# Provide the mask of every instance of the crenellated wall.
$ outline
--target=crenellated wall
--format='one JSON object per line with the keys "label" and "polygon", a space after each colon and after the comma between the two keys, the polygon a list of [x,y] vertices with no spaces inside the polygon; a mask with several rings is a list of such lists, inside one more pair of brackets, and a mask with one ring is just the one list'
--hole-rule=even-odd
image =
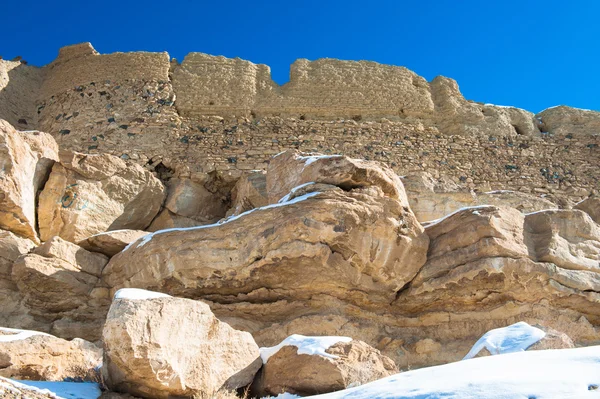
{"label": "crenellated wall", "polygon": [[405,68],[364,61],[298,60],[292,65],[289,82],[281,87],[272,81],[269,66],[192,52],[180,64],[170,60],[167,53],[120,53],[100,55],[87,43],[62,48],[56,61],[43,68],[30,67],[18,62],[0,60],[0,116],[22,130],[35,128],[51,133],[62,147],[90,153],[105,152],[136,161],[151,169],[183,176],[216,171],[234,176],[246,170],[265,168],[270,156],[289,148],[326,153],[339,153],[387,162],[400,174],[424,170],[449,177],[462,185],[477,189],[513,189],[545,195],[565,195],[575,200],[600,189],[600,113],[563,107],[549,109],[537,115],[521,109],[465,101],[456,82],[440,76],[429,82]]}

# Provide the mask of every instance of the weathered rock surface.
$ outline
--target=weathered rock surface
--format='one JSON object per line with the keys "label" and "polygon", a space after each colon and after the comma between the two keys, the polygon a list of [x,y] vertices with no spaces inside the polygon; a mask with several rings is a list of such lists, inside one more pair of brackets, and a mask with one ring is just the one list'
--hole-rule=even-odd
{"label": "weathered rock surface", "polygon": [[323,183],[337,186],[345,190],[355,188],[377,186],[388,197],[401,201],[404,205],[408,205],[405,192],[400,178],[389,168],[379,163],[361,160],[338,155],[304,154],[294,150],[290,150],[273,157],[267,169],[267,190],[269,203],[276,203],[296,187],[309,183]]}
{"label": "weathered rock surface", "polygon": [[[54,161],[58,159],[57,152],[58,148],[53,139],[47,135],[38,132],[34,133],[37,137],[30,140],[24,138],[26,133],[19,134],[7,121],[0,120],[0,162],[3,172],[0,178],[0,228],[8,230],[37,242],[38,238],[36,230],[36,200],[39,190],[41,190]],[[44,141],[45,146],[41,148],[35,142]]]}
{"label": "weathered rock surface", "polygon": [[261,171],[256,171],[244,175],[238,180],[231,193],[231,197],[232,205],[230,209],[227,213],[227,216],[238,215],[249,210],[260,207],[265,206],[269,203],[266,186],[267,182],[265,173]]}
{"label": "weathered rock surface", "polygon": [[21,380],[31,380],[62,381],[66,379],[83,381],[98,380],[98,369],[102,363],[102,350],[91,343],[81,339],[75,339],[68,341],[46,334],[31,331],[0,328],[0,376]]}
{"label": "weathered rock surface", "polygon": [[287,202],[259,209],[221,224],[184,231],[161,232],[145,237],[111,259],[103,273],[103,280],[111,287],[142,287],[181,296],[214,300],[220,302],[309,301],[313,295],[325,294],[359,306],[372,307],[393,301],[397,291],[413,278],[424,262],[428,239],[410,211],[401,201],[384,196],[377,187],[358,188],[348,192],[330,185],[313,184],[298,190]]}
{"label": "weathered rock surface", "polygon": [[169,180],[168,187],[168,195],[165,204],[165,208],[177,215],[195,220],[202,223],[207,224],[215,222],[225,216],[227,204],[223,202],[218,194],[214,194],[207,190],[204,186],[189,179],[176,179]]}
{"label": "weathered rock surface", "polygon": [[527,350],[538,350],[559,349],[563,349],[574,348],[575,345],[570,337],[566,334],[562,332],[544,326],[536,325],[536,327],[542,330],[546,333],[545,337],[539,341],[528,348]]}
{"label": "weathered rock surface", "polygon": [[540,121],[542,131],[560,135],[571,135],[577,137],[588,135],[597,134],[600,130],[600,113],[594,111],[563,106],[557,106],[546,109],[535,116]]}
{"label": "weathered rock surface", "polygon": [[588,214],[596,223],[600,224],[600,197],[589,197],[584,200],[578,203],[574,207],[574,209],[582,210]]}
{"label": "weathered rock surface", "polygon": [[127,245],[148,233],[148,232],[140,230],[116,230],[97,234],[87,238],[79,242],[78,245],[89,251],[103,254],[109,257],[111,257],[122,251]]}
{"label": "weathered rock surface", "polygon": [[141,299],[128,298],[124,294],[115,298],[109,311],[103,333],[104,346],[105,350],[103,372],[107,385],[113,390],[151,398],[163,398],[181,396],[189,397],[198,393],[212,394],[222,389],[233,389],[249,385],[261,365],[258,347],[249,333],[237,331],[215,318],[207,305],[199,301],[155,295]]}
{"label": "weathered rock surface", "polygon": [[16,284],[30,315],[37,321],[45,323],[44,331],[49,331],[62,337],[73,338],[82,336],[94,341],[99,339],[103,316],[109,303],[108,290],[98,286],[99,278],[108,258],[102,254],[90,252],[74,244],[57,237],[53,238],[36,248],[32,252],[17,259],[12,267],[12,278]]}
{"label": "weathered rock surface", "polygon": [[165,197],[165,189],[161,182],[138,165],[132,164],[110,155],[88,155],[67,151],[60,151],[60,163],[55,164],[45,187],[40,196],[38,212],[40,216],[39,225],[42,240],[46,240],[53,236],[57,235],[71,242],[78,242],[92,235],[110,230],[127,229],[145,230],[159,211]]}
{"label": "weathered rock surface", "polygon": [[204,225],[207,223],[200,222],[193,219],[182,216],[177,215],[173,213],[167,209],[163,209],[154,219],[150,225],[146,230],[153,232],[166,229],[177,228],[184,228]]}
{"label": "weathered rock surface", "polygon": [[408,174],[402,178],[411,208],[420,222],[430,222],[448,215],[462,208],[480,205],[488,205],[512,207],[524,213],[528,213],[546,209],[554,209],[559,208],[553,202],[530,194],[508,190],[499,190],[480,193],[476,193],[463,187],[447,179],[437,179],[427,172]]}
{"label": "weathered rock surface", "polygon": [[9,325],[21,328],[35,328],[35,323],[27,313],[26,309],[22,303],[22,297],[12,276],[13,263],[22,255],[26,254],[35,247],[34,241],[20,237],[9,231],[0,230],[0,310],[0,325]]}
{"label": "weathered rock surface", "polygon": [[309,395],[336,391],[364,384],[398,372],[394,362],[364,342],[355,340],[347,342],[338,342],[325,350],[326,356],[319,354],[298,354],[298,349],[294,346],[284,346],[268,359],[261,372],[257,385],[262,394],[277,395],[282,392],[287,392],[304,396]]}

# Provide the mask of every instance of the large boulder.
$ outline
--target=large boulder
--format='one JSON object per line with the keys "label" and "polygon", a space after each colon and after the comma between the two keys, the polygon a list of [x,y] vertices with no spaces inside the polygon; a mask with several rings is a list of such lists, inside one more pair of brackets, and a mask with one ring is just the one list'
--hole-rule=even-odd
{"label": "large boulder", "polygon": [[584,200],[578,203],[574,207],[574,209],[582,210],[588,214],[596,223],[600,224],[600,197],[589,197]]}
{"label": "large boulder", "polygon": [[377,308],[378,304],[393,302],[397,291],[413,278],[425,261],[428,239],[408,207],[398,200],[387,197],[376,187],[358,188],[348,191],[330,185],[312,184],[296,190],[287,201],[261,208],[218,224],[187,229],[158,232],[145,236],[111,259],[103,273],[103,280],[111,287],[138,287],[167,292],[173,295],[214,300],[219,302],[274,301],[280,300],[309,302],[314,295],[324,294],[355,305]]}
{"label": "large boulder", "polygon": [[165,204],[165,208],[172,212],[173,214],[188,218],[206,224],[215,222],[225,216],[227,205],[218,194],[214,194],[209,191],[201,184],[188,179],[173,178],[168,183],[168,195]]}
{"label": "large boulder", "polygon": [[147,234],[147,232],[140,230],[115,230],[96,234],[79,242],[78,245],[87,250],[93,252],[97,252],[105,255],[111,257],[122,251],[130,243]]}
{"label": "large boulder", "polygon": [[199,226],[207,224],[202,222],[186,217],[175,214],[167,209],[163,209],[154,219],[150,225],[146,230],[153,232],[161,230],[169,229],[174,228],[185,228]]}
{"label": "large boulder", "polygon": [[304,154],[294,150],[288,150],[272,158],[268,166],[266,184],[269,203],[276,203],[295,188],[310,183],[323,183],[338,186],[346,191],[355,188],[377,186],[388,197],[398,200],[407,205],[406,193],[400,179],[393,170],[377,162],[354,159],[339,155]]}
{"label": "large boulder", "polygon": [[547,199],[538,197],[534,195],[526,193],[508,190],[496,190],[491,192],[478,193],[476,197],[475,205],[492,205],[500,207],[512,207],[524,213],[528,213],[550,209],[557,209],[558,205]]}
{"label": "large boulder", "polygon": [[528,214],[525,219],[527,236],[530,244],[533,248],[532,257],[536,261],[553,263],[562,268],[574,270],[588,270],[596,273],[600,272],[600,226],[591,219],[585,212],[578,210],[548,210]]}
{"label": "large boulder", "polygon": [[360,385],[395,374],[398,370],[392,360],[364,342],[344,337],[307,337],[299,335],[292,335],[275,347],[271,348],[261,348],[261,354],[264,365],[255,387],[263,395],[277,395],[283,392],[301,395],[309,395],[336,391]]}
{"label": "large boulder", "polygon": [[18,258],[13,265],[12,276],[28,309],[28,313],[36,319],[46,323],[46,330],[66,338],[85,337],[94,341],[99,339],[103,315],[109,303],[108,290],[97,286],[102,270],[109,259],[104,255],[88,251],[59,237],[54,237],[29,253]]}
{"label": "large boulder", "polygon": [[0,313],[0,325],[8,325],[20,328],[35,328],[35,322],[28,314],[22,302],[22,296],[18,289],[17,285],[12,276],[13,263],[22,255],[29,253],[35,246],[34,241],[20,237],[9,231],[0,230],[0,307],[2,310]]}
{"label": "large boulder", "polygon": [[6,328],[0,328],[0,376],[22,380],[64,381],[66,379],[82,381],[97,381],[99,376],[99,369],[102,363],[102,350],[91,343],[80,339],[75,339],[68,341],[47,334],[34,331],[18,330]]}
{"label": "large boulder", "polygon": [[215,317],[208,306],[202,302],[139,290],[125,290],[117,292],[107,317],[103,332],[104,354],[103,376],[108,387],[115,391],[151,398],[190,397],[196,394],[212,394],[224,389],[236,389],[250,384],[261,365],[258,347],[249,333],[235,330]]}
{"label": "large boulder", "polygon": [[542,131],[560,135],[566,135],[570,134],[576,137],[597,134],[600,130],[600,112],[563,106],[555,106],[542,111],[535,117],[540,121]]}
{"label": "large boulder", "polygon": [[[36,200],[39,192],[43,186],[54,161],[58,159],[58,148],[56,142],[48,135],[39,132],[23,133],[19,134],[8,122],[0,119],[0,162],[3,172],[0,177],[0,228],[11,231],[22,236],[38,242],[38,236],[36,230]],[[45,145],[37,145],[43,141]]]}
{"label": "large boulder", "polygon": [[268,198],[266,186],[267,182],[266,175],[263,171],[253,171],[253,172],[243,175],[238,181],[232,190],[231,195],[232,206],[227,213],[228,216],[241,214],[252,209],[268,205]]}
{"label": "large boulder", "polygon": [[[431,239],[427,261],[407,289],[399,293],[392,312],[398,316],[387,328],[393,331],[398,326],[392,336],[402,341],[403,356],[395,361],[402,367],[408,363],[414,366],[437,364],[457,360],[456,353],[466,353],[473,342],[485,332],[512,322],[525,321],[531,324],[542,324],[566,334],[578,345],[589,345],[600,339],[600,332],[596,327],[600,321],[600,310],[597,305],[597,297],[600,293],[600,274],[597,267],[600,241],[597,232],[597,226],[581,211],[549,210],[523,215],[515,209],[481,206],[461,210],[425,228]],[[430,339],[438,344],[437,349],[420,354],[418,343],[424,339]]]}
{"label": "large boulder", "polygon": [[72,242],[78,242],[92,235],[110,230],[127,229],[135,229],[142,230],[148,227],[160,209],[165,197],[165,189],[162,183],[150,173],[137,164],[129,163],[111,155],[86,155],[69,151],[59,151],[60,163],[55,164],[45,187],[40,196],[38,213],[40,217],[39,224],[41,237],[44,241],[55,235]]}

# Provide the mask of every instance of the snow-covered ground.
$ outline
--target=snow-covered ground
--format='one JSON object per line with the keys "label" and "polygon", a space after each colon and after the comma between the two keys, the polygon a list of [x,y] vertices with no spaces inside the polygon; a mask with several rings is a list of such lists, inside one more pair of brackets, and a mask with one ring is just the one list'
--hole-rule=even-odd
{"label": "snow-covered ground", "polygon": [[142,300],[160,298],[170,297],[170,295],[158,292],[150,291],[141,289],[133,288],[122,288],[117,291],[114,296],[114,300],[115,299]]}
{"label": "snow-covered ground", "polygon": [[[32,390],[38,393],[56,397],[58,399],[97,399],[101,394],[100,386],[96,383],[55,382],[39,381],[24,381],[11,380],[9,381],[18,388]],[[10,385],[4,384],[0,379],[0,388],[10,390]]]}
{"label": "snow-covered ground", "polygon": [[[401,373],[357,387],[327,394],[313,396],[310,398],[329,399],[508,399],[522,398],[549,399],[600,398],[600,346],[582,348],[520,352],[471,359],[434,367],[425,368]],[[295,397],[289,394],[278,398],[291,399]]]}

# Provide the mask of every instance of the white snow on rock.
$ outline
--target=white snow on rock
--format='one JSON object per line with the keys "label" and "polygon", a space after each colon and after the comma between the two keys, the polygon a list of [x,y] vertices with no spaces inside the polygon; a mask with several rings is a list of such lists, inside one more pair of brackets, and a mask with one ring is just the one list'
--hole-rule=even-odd
{"label": "white snow on rock", "polygon": [[171,232],[190,231],[211,228],[217,227],[243,217],[253,212],[263,210],[294,204],[303,201],[320,194],[320,192],[311,192],[288,201],[269,205],[262,207],[252,209],[235,216],[220,220],[216,223],[207,225],[198,226],[183,228],[173,228],[160,230],[146,235],[131,243],[124,248],[123,252],[127,250],[134,245],[137,248],[143,246],[152,240],[153,237],[157,235]]}
{"label": "white snow on rock", "polygon": [[470,359],[476,356],[484,348],[488,350],[491,355],[494,355],[524,351],[532,345],[545,337],[546,333],[540,329],[531,326],[524,322],[519,322],[512,325],[505,327],[491,330],[484,334],[475,344],[463,360]]}
{"label": "white snow on rock", "polygon": [[278,203],[285,203],[289,201],[290,200],[290,196],[292,195],[298,190],[309,185],[315,184],[315,182],[308,182],[295,187],[291,189],[291,191],[279,200]]}
{"label": "white snow on rock", "polygon": [[322,395],[311,396],[311,398],[328,399],[492,399],[524,398],[549,399],[600,397],[600,346],[582,348],[534,351],[511,353],[501,356],[490,356],[466,360],[439,366],[419,369],[398,374],[353,388]]}
{"label": "white snow on rock", "polygon": [[100,387],[98,383],[84,382],[60,382],[38,381],[25,381],[9,380],[14,384],[21,389],[29,389],[41,394],[45,394],[60,399],[96,399],[100,397],[101,393]]}
{"label": "white snow on rock", "polygon": [[45,333],[36,331],[28,330],[24,330],[8,328],[0,327],[0,342],[10,342],[14,341],[23,340],[37,335],[50,336],[50,335]]}
{"label": "white snow on rock", "polygon": [[464,207],[463,207],[441,218],[429,221],[426,221],[421,223],[424,227],[428,227],[437,224],[446,219],[458,213],[463,211],[468,210],[475,214],[479,214],[478,210],[483,209],[494,208],[494,206],[492,205],[476,205],[478,206]]}
{"label": "white snow on rock", "polygon": [[160,298],[170,297],[172,296],[163,293],[134,288],[122,288],[117,291],[114,296],[114,299],[141,300],[153,299]]}
{"label": "white snow on rock", "polygon": [[276,353],[282,348],[286,346],[293,346],[298,347],[297,354],[318,355],[330,358],[337,358],[338,356],[327,353],[326,350],[333,345],[339,342],[351,342],[353,338],[340,336],[306,336],[295,334],[288,337],[279,344],[272,347],[264,347],[259,349],[263,364],[267,363],[268,359]]}
{"label": "white snow on rock", "polygon": [[337,158],[341,158],[344,156],[337,154],[333,155],[314,155],[302,156],[298,156],[297,159],[302,160],[305,162],[305,167],[311,164],[320,159]]}

